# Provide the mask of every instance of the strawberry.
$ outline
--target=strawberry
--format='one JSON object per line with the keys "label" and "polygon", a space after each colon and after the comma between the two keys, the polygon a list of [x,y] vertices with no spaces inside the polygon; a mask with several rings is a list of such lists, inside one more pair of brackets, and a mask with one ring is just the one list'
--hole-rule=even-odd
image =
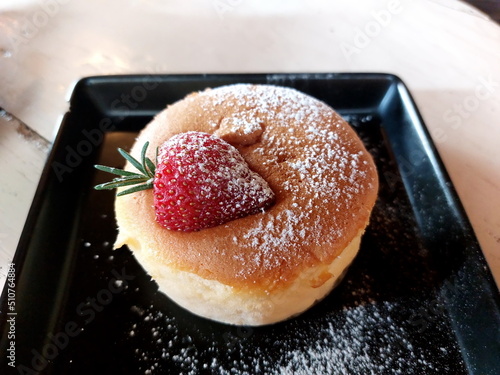
{"label": "strawberry", "polygon": [[274,194],[264,179],[258,174],[251,170],[238,150],[220,138],[206,133],[192,131],[176,135],[162,144],[157,151],[157,161],[156,165],[149,159],[145,157],[148,143],[141,150],[141,163],[119,148],[119,152],[142,173],[136,173],[98,165],[95,168],[120,176],[110,182],[96,186],[95,189],[109,189],[130,185],[137,185],[117,194],[119,196],[142,190],[153,188],[156,221],[166,229],[182,231],[195,231],[219,225],[238,218],[255,213],[268,207],[274,200]]}

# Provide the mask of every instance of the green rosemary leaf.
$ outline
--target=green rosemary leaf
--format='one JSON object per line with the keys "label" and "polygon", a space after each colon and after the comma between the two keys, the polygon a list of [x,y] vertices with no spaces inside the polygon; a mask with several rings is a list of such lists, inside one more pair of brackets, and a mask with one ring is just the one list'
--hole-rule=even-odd
{"label": "green rosemary leaf", "polygon": [[155,168],[156,170],[155,164],[150,160],[152,159],[146,158],[145,160],[147,168],[148,173],[149,171],[149,176],[152,178],[154,178],[155,172]]}
{"label": "green rosemary leaf", "polygon": [[102,165],[94,165],[95,168],[102,171],[113,174],[122,176],[139,177],[144,177],[140,174],[112,167],[110,167]]}
{"label": "green rosemary leaf", "polygon": [[105,183],[94,186],[94,189],[97,190],[101,190],[112,189],[107,186],[111,183],[107,182],[109,183]]}
{"label": "green rosemary leaf", "polygon": [[137,185],[132,188],[124,190],[117,194],[117,196],[121,196],[132,193],[140,191],[149,189],[153,187],[153,184],[151,183],[146,183],[142,185]]}
{"label": "green rosemary leaf", "polygon": [[147,175],[146,171],[143,168],[141,163],[139,162],[134,158],[127,152],[120,148],[118,148],[119,153],[136,168],[144,174]]}
{"label": "green rosemary leaf", "polygon": [[129,188],[118,193],[117,196],[121,196],[139,191],[153,188],[156,165],[145,155],[150,142],[146,142],[141,149],[141,160],[140,162],[127,152],[120,148],[118,148],[119,153],[140,172],[132,172],[112,167],[101,165],[95,165],[94,167],[99,170],[109,173],[117,175],[114,179],[108,182],[93,187],[97,190],[113,189],[122,187],[136,185],[131,188]]}
{"label": "green rosemary leaf", "polygon": [[146,152],[149,145],[149,143],[148,141],[144,143],[144,144],[141,151],[141,163],[143,171],[149,176],[149,175],[146,163]]}
{"label": "green rosemary leaf", "polygon": [[94,188],[98,190],[107,189],[112,189],[125,186],[135,185],[146,182],[149,180],[145,178],[136,178],[134,179],[115,179],[112,181],[99,185],[98,185]]}

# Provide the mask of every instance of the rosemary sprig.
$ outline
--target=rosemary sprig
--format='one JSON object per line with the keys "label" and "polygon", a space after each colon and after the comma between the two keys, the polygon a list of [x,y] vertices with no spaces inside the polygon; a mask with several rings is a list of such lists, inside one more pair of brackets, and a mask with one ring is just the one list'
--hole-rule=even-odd
{"label": "rosemary sprig", "polygon": [[94,167],[99,170],[119,176],[108,182],[94,186],[95,190],[105,190],[114,189],[120,187],[135,185],[131,188],[124,190],[117,194],[117,196],[121,196],[139,191],[153,188],[153,184],[156,166],[150,159],[146,157],[146,152],[150,142],[146,142],[141,151],[141,160],[139,161],[122,149],[118,147],[118,152],[137,169],[140,173],[128,171],[116,168],[100,165],[95,165]]}

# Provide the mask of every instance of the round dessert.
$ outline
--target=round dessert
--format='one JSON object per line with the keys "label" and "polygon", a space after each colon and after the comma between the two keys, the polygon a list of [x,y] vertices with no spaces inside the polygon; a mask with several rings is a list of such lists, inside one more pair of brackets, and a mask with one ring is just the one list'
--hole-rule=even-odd
{"label": "round dessert", "polygon": [[[340,280],[355,257],[377,196],[378,178],[374,162],[356,133],[335,111],[323,102],[293,89],[268,85],[236,84],[194,93],[168,107],[154,118],[140,134],[130,153],[139,160],[144,142],[151,144],[146,155],[154,160],[157,147],[178,134],[189,132],[201,132],[215,135],[235,147],[252,170],[263,178],[275,195],[273,204],[254,213],[205,229],[187,232],[167,229],[157,223],[155,216],[155,198],[151,189],[115,198],[115,207],[119,233],[114,248],[127,245],[144,268],[158,284],[161,291],[178,304],[195,314],[218,321],[238,325],[264,325],[281,321],[301,313],[328,294]],[[129,162],[124,169],[133,170]]]}

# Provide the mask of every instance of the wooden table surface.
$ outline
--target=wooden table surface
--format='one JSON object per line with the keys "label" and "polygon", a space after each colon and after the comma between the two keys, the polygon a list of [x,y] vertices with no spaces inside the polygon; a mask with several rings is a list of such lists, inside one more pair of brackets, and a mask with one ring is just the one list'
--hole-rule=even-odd
{"label": "wooden table surface", "polygon": [[285,2],[232,0],[161,1],[157,0],[72,0],[3,0],[0,4],[0,108],[0,161],[2,168],[0,192],[0,286],[13,255],[43,167],[63,114],[68,110],[67,98],[76,80],[91,75],[142,73],[316,72],[383,72],[396,74],[407,84],[429,129],[469,217],[498,285],[500,278],[500,27],[484,14],[457,0],[383,0]]}

